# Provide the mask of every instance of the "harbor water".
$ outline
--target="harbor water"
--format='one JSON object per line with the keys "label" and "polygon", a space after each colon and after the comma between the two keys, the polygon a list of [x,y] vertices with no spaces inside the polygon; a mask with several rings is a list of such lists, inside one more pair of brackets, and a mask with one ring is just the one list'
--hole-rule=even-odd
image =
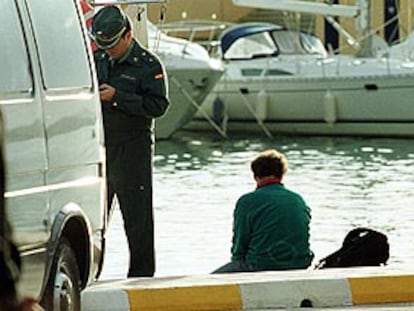
{"label": "harbor water", "polygon": [[[387,234],[390,244],[389,266],[409,266],[414,264],[414,245],[411,240],[414,234],[414,139],[311,137],[279,136],[271,138],[259,136],[234,136],[224,139],[214,134],[179,132],[170,140],[156,142],[154,169],[154,209],[157,276],[166,276],[208,273],[229,260],[232,232],[232,215],[235,203],[239,196],[255,188],[249,165],[251,159],[260,151],[274,147],[285,153],[289,162],[289,170],[284,180],[285,186],[301,194],[312,210],[311,235],[311,247],[315,254],[315,262],[339,248],[346,233],[357,226],[371,227]],[[101,279],[117,279],[125,277],[128,263],[128,252],[120,211],[116,209],[111,220],[107,236],[107,247]]]}

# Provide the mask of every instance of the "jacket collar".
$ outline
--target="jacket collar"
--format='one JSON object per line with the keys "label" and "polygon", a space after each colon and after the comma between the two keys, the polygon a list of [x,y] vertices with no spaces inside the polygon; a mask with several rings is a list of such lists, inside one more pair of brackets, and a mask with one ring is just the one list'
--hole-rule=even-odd
{"label": "jacket collar", "polygon": [[271,184],[281,184],[281,178],[275,177],[266,177],[268,178],[263,178],[258,181],[257,184],[257,188],[258,188]]}

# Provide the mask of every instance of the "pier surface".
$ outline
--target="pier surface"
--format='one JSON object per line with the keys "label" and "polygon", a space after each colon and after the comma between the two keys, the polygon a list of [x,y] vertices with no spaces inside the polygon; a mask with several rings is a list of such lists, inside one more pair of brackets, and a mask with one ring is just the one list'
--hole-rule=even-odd
{"label": "pier surface", "polygon": [[371,267],[367,268],[332,269],[320,270],[273,271],[269,272],[179,276],[144,278],[135,278],[120,280],[101,281],[94,284],[82,293],[82,310],[95,311],[160,310],[181,311],[190,310],[194,311],[199,310],[293,310],[298,309],[302,306],[312,306],[314,310],[327,310],[338,311],[342,310],[363,311],[381,310],[398,311],[414,310],[414,269],[395,269],[387,267]]}

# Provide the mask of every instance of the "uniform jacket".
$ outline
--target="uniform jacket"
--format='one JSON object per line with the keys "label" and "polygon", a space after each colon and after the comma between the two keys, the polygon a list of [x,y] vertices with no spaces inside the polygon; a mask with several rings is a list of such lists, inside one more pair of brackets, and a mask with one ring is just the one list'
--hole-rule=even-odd
{"label": "uniform jacket", "polygon": [[310,210],[300,195],[289,190],[279,183],[273,183],[261,187],[252,192],[245,194],[238,200],[234,213],[233,241],[232,250],[232,260],[244,260],[258,270],[278,270],[307,268],[311,263],[313,256],[309,244],[309,236]]}
{"label": "uniform jacket", "polygon": [[112,102],[102,102],[102,106],[106,139],[107,143],[114,143],[131,140],[142,131],[151,131],[153,126],[153,118],[162,116],[166,111],[169,105],[168,92],[168,88],[166,82],[166,72],[158,57],[147,50],[133,39],[131,48],[125,58],[118,62],[114,62],[104,51],[100,50],[94,53],[99,83],[99,84],[106,83],[114,87],[116,91],[114,98]]}

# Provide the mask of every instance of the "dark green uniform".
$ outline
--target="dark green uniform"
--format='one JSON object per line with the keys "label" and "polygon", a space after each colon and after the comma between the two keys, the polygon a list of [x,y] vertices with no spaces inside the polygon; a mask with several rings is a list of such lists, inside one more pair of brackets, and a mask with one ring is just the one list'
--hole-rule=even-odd
{"label": "dark green uniform", "polygon": [[104,51],[98,50],[95,54],[95,59],[99,84],[106,83],[117,89],[112,102],[102,102],[107,158],[108,202],[111,203],[115,193],[119,201],[130,250],[130,265],[128,276],[152,276],[155,271],[154,240],[152,194],[153,118],[161,116],[166,112],[169,102],[167,95],[166,76],[164,68],[157,57],[142,47],[134,40],[126,55],[119,61],[113,62]]}

